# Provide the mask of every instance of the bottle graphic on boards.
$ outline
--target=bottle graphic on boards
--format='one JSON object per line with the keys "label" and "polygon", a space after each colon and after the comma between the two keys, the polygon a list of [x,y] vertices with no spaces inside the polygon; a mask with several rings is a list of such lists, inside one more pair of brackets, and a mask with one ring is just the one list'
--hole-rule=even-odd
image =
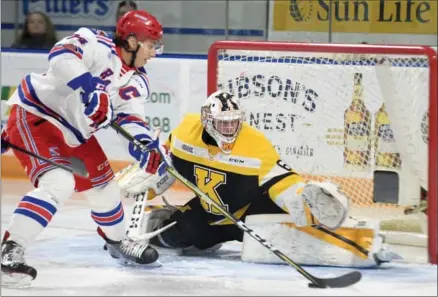
{"label": "bottle graphic on boards", "polygon": [[388,169],[399,169],[401,166],[401,158],[400,153],[397,152],[394,134],[390,124],[389,117],[388,113],[385,108],[385,102],[379,109],[375,114],[374,136],[375,142],[375,150],[374,154],[375,158],[375,165],[380,167],[384,167]]}
{"label": "bottle graphic on boards", "polygon": [[353,81],[353,93],[351,105],[344,111],[344,166],[352,166],[357,169],[361,169],[365,170],[369,168],[370,164],[371,150],[371,113],[367,108],[364,101],[363,86],[363,77],[362,73],[355,73]]}

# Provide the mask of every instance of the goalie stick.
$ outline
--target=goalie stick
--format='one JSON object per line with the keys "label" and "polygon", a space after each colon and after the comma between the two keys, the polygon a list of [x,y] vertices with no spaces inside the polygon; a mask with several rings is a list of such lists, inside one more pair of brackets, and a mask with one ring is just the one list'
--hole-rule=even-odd
{"label": "goalie stick", "polygon": [[79,159],[74,157],[70,157],[70,161],[72,167],[61,164],[55,162],[51,160],[28,151],[5,140],[1,140],[5,143],[12,148],[23,153],[48,163],[55,167],[60,168],[79,176],[83,177],[88,178],[89,174],[83,162]]}
{"label": "goalie stick", "polygon": [[[165,231],[173,226],[178,222],[175,221],[171,223],[152,232],[141,234],[138,230],[137,233],[139,235],[135,235],[131,237],[134,240],[139,241],[148,240],[156,236]],[[162,196],[163,201],[167,207],[169,204],[165,198],[166,197]],[[145,203],[144,206],[142,208],[143,212],[145,208]],[[142,221],[144,217],[144,213],[141,220]]]}
{"label": "goalie stick", "polygon": [[[182,176],[178,171],[169,164],[167,171],[197,194],[200,198],[214,206],[220,211],[222,215],[230,220],[244,232],[250,235],[254,239],[281,259],[296,270],[300,274],[310,281],[309,287],[314,288],[340,288],[352,285],[360,281],[362,274],[358,271],[353,271],[338,277],[330,278],[319,278],[311,274],[271,244],[261,237],[251,229],[243,222],[239,220],[232,214],[225,209],[217,202],[204,193],[195,185]],[[143,151],[147,151],[150,149],[147,146],[136,139],[120,126],[114,122],[110,125],[114,130]],[[164,156],[162,159],[165,160]]]}
{"label": "goalie stick", "polygon": [[[142,227],[143,223],[143,219],[144,215],[143,214],[147,201],[147,191],[145,191],[140,193],[133,196],[134,203],[131,214],[130,221],[128,228],[126,232],[126,236],[134,240],[137,240],[136,237],[141,234]],[[134,164],[134,163],[129,166],[115,174],[115,180],[117,181],[121,179],[126,173],[130,171]]]}
{"label": "goalie stick", "polygon": [[144,210],[147,203],[147,192],[142,192],[142,193],[134,195],[135,202],[133,208],[129,226],[126,235],[133,240],[138,241],[145,241],[150,239],[154,237],[168,229],[176,224],[176,221],[152,232],[146,233],[141,233],[145,228],[142,227],[144,223]]}

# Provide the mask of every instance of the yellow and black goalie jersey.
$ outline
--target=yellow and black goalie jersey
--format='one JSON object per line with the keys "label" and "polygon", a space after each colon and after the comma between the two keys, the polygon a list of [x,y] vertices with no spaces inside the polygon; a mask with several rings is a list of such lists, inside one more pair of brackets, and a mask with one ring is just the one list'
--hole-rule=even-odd
{"label": "yellow and black goalie jersey", "polygon": [[[211,136],[204,131],[199,114],[190,114],[185,117],[178,127],[173,130],[167,144],[171,153],[173,164],[177,171],[194,184],[211,198],[217,201],[232,213],[241,218],[254,199],[272,199],[278,206],[287,211],[284,202],[285,197],[295,195],[303,185],[303,179],[287,165],[283,163],[270,141],[259,131],[245,122],[234,144],[231,154],[222,153]],[[223,216],[213,207],[202,201],[204,209],[211,214],[210,224],[226,224]]]}

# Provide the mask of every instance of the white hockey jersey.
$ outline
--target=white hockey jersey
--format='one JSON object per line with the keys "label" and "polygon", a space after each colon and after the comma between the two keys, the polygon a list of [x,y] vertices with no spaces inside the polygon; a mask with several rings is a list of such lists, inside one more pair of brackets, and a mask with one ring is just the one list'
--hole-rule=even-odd
{"label": "white hockey jersey", "polygon": [[99,77],[107,82],[107,88],[114,111],[119,123],[133,135],[144,134],[150,135],[144,120],[144,104],[149,94],[149,82],[144,68],[136,69],[123,64],[112,41],[102,31],[86,28],[81,28],[71,36],[66,37],[53,46],[49,54],[49,70],[45,73],[32,73],[23,78],[17,89],[8,101],[8,105],[17,104],[26,110],[47,120],[60,129],[64,136],[65,141],[69,146],[76,147],[83,143],[92,136],[95,130],[90,127],[91,121],[84,113],[85,106],[81,99],[80,77],[88,72],[94,77]]}

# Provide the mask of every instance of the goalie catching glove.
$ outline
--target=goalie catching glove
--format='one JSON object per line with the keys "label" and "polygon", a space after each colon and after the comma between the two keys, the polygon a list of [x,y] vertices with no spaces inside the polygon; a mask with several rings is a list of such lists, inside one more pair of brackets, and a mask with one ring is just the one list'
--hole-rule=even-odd
{"label": "goalie catching glove", "polygon": [[297,189],[298,195],[292,195],[284,198],[284,203],[294,223],[299,227],[314,225],[321,224],[332,230],[335,230],[340,227],[345,220],[348,212],[349,200],[339,189],[335,184],[328,182],[314,182],[312,181]]}

